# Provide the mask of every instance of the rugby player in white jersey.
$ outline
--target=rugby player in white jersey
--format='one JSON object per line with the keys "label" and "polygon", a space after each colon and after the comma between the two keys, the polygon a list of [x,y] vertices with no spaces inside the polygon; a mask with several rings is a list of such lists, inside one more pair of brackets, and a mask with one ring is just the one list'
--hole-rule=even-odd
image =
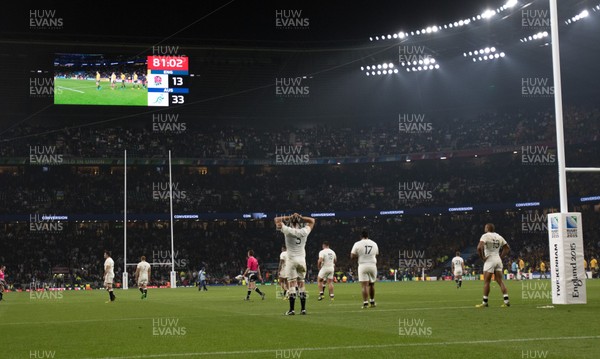
{"label": "rugby player in white jersey", "polygon": [[452,266],[452,272],[454,276],[454,279],[458,288],[462,287],[462,277],[465,272],[464,260],[463,259],[460,255],[460,254],[459,250],[455,253],[455,257],[451,260]]}
{"label": "rugby player in white jersey", "polygon": [[135,274],[135,279],[139,289],[142,294],[141,299],[145,299],[147,296],[147,286],[150,278],[151,272],[151,268],[150,264],[146,261],[146,257],[141,255],[141,261],[138,263]]}
{"label": "rugby player in white jersey", "polygon": [[495,232],[495,226],[491,223],[487,223],[484,228],[485,233],[481,237],[477,248],[477,252],[484,263],[483,271],[484,275],[483,302],[475,307],[482,308],[488,307],[488,297],[490,290],[490,283],[493,275],[503,294],[504,303],[500,307],[509,307],[510,303],[507,289],[502,280],[503,276],[502,269],[503,269],[502,258],[509,254],[510,248],[505,239],[500,235]]}
{"label": "rugby player in white jersey", "polygon": [[320,301],[323,299],[324,293],[325,283],[327,283],[329,294],[330,300],[333,301],[334,299],[334,291],[333,280],[335,268],[335,265],[337,261],[336,253],[330,248],[329,243],[326,241],[322,243],[322,250],[319,252],[317,266],[319,270],[317,281],[318,279],[319,296],[318,300]]}
{"label": "rugby player in white jersey", "polygon": [[[288,284],[289,310],[284,315],[295,315],[295,302],[297,295],[300,299],[302,316],[306,314],[306,301],[305,278],[307,269],[305,248],[307,239],[315,224],[315,219],[311,217],[303,216],[297,213],[290,216],[280,216],[275,218],[274,221],[277,229],[281,231],[284,235],[288,256],[286,266]],[[289,221],[289,226],[284,223]]]}
{"label": "rugby player in white jersey", "polygon": [[114,268],[114,262],[111,256],[111,252],[105,249],[104,254],[105,261],[104,264],[104,285],[109,294],[110,301],[108,301],[105,303],[114,302],[116,298],[113,292]]}
{"label": "rugby player in white jersey", "polygon": [[285,246],[282,246],[279,264],[277,272],[278,274],[278,281],[282,291],[282,295],[284,300],[288,299],[287,295],[288,287],[288,282],[286,276],[287,274],[285,265],[287,261],[287,250]]}
{"label": "rugby player in white jersey", "polygon": [[358,259],[358,279],[361,284],[362,290],[363,304],[362,308],[376,307],[375,298],[375,290],[374,286],[377,278],[377,261],[376,257],[379,253],[377,244],[369,238],[368,232],[366,230],[361,232],[361,239],[354,244],[351,251],[351,259]]}

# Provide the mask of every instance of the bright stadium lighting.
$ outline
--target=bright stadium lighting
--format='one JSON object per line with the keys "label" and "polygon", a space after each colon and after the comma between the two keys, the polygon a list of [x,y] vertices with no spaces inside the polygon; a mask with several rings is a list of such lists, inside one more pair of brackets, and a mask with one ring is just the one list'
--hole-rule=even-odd
{"label": "bright stadium lighting", "polygon": [[508,0],[506,4],[503,6],[506,8],[511,8],[518,4],[517,0]]}
{"label": "bright stadium lighting", "polygon": [[492,10],[486,10],[485,12],[481,14],[481,18],[485,19],[490,18],[495,15],[495,12]]}
{"label": "bright stadium lighting", "polygon": [[397,74],[399,72],[397,68],[396,68],[392,71]]}
{"label": "bright stadium lighting", "polygon": [[389,33],[387,36],[387,39],[391,39],[392,37]]}
{"label": "bright stadium lighting", "polygon": [[366,72],[366,76],[370,76],[370,73],[368,72]]}
{"label": "bright stadium lighting", "polygon": [[398,38],[398,34],[394,33],[393,36],[394,39]]}
{"label": "bright stadium lighting", "polygon": [[393,68],[394,66],[394,64],[393,63],[389,63],[388,66],[389,68]]}
{"label": "bright stadium lighting", "polygon": [[370,66],[367,66],[366,69],[369,70],[370,70]]}
{"label": "bright stadium lighting", "polygon": [[373,41],[373,38],[371,37],[369,37],[370,41]]}
{"label": "bright stadium lighting", "polygon": [[500,57],[505,57],[505,53],[503,52],[501,52],[500,55]]}
{"label": "bright stadium lighting", "polygon": [[434,67],[435,69],[439,69],[440,68],[439,64],[435,64]]}
{"label": "bright stadium lighting", "polygon": [[379,75],[381,75],[381,71],[378,70],[377,73]]}
{"label": "bright stadium lighting", "polygon": [[387,63],[384,63],[382,66],[383,69],[387,69],[388,65]]}
{"label": "bright stadium lighting", "polygon": [[364,71],[364,67],[362,65],[361,67],[361,71]]}

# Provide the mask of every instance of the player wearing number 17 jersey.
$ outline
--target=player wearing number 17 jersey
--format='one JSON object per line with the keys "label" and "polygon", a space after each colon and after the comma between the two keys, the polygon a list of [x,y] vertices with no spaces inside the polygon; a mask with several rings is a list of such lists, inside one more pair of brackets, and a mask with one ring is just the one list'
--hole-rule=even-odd
{"label": "player wearing number 17 jersey", "polygon": [[374,287],[377,276],[377,261],[376,257],[379,253],[377,244],[369,238],[367,230],[361,233],[361,239],[354,244],[351,251],[351,259],[358,258],[358,279],[362,286],[363,308],[371,307],[375,307],[375,291]]}

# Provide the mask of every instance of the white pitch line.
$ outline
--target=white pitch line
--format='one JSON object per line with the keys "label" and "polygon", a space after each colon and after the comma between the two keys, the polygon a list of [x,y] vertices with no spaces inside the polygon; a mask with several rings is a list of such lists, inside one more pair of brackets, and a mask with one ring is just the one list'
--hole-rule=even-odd
{"label": "white pitch line", "polygon": [[[454,345],[473,345],[488,344],[511,343],[538,341],[575,340],[599,340],[600,336],[581,336],[577,337],[557,337],[535,338],[524,338],[484,340],[446,342],[405,343],[371,345],[338,346],[332,347],[315,347],[284,349],[295,351],[323,351],[372,349],[406,347],[424,347]],[[225,355],[239,355],[271,353],[278,351],[282,349],[263,349],[259,350],[230,351],[210,352],[173,353],[157,354],[152,354],[120,357],[82,358],[80,359],[134,359],[153,358],[176,357],[204,356]]]}
{"label": "white pitch line", "polygon": [[80,93],[84,93],[86,92],[78,90],[70,88],[69,88],[62,86],[57,86],[57,88],[65,90],[67,90]]}

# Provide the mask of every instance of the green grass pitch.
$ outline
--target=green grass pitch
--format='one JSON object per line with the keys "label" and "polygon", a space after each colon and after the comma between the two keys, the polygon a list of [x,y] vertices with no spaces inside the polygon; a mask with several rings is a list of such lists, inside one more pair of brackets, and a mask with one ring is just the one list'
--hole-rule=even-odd
{"label": "green grass pitch", "polygon": [[316,284],[308,285],[307,315],[283,316],[289,302],[276,298],[276,286],[260,286],[267,296],[264,302],[254,291],[249,302],[242,301],[247,291],[243,286],[213,287],[201,292],[194,288],[150,289],[147,299],[142,300],[137,288],[115,291],[117,299],[114,303],[105,303],[109,296],[102,290],[65,292],[60,295],[44,293],[5,293],[5,301],[0,302],[1,357],[6,359],[19,358],[226,358],[535,358],[597,358],[600,341],[600,324],[598,320],[600,292],[600,280],[587,280],[587,305],[557,305],[550,309],[551,301],[547,296],[551,286],[548,280],[521,281],[507,282],[512,306],[500,309],[502,298],[497,284],[492,285],[489,308],[478,309],[473,306],[481,301],[482,281],[465,281],[461,289],[456,288],[454,282],[380,282],[376,284],[377,308],[362,309],[359,283],[335,284],[335,302],[317,300]]}
{"label": "green grass pitch", "polygon": [[148,102],[147,96],[148,92],[146,88],[137,89],[133,89],[133,84],[127,82],[125,90],[120,88],[120,83],[115,83],[115,90],[111,89],[109,81],[102,81],[100,91],[96,87],[95,81],[89,80],[79,80],[55,78],[54,83],[54,104],[61,105],[67,104],[88,105],[113,105],[136,106],[147,106]]}

